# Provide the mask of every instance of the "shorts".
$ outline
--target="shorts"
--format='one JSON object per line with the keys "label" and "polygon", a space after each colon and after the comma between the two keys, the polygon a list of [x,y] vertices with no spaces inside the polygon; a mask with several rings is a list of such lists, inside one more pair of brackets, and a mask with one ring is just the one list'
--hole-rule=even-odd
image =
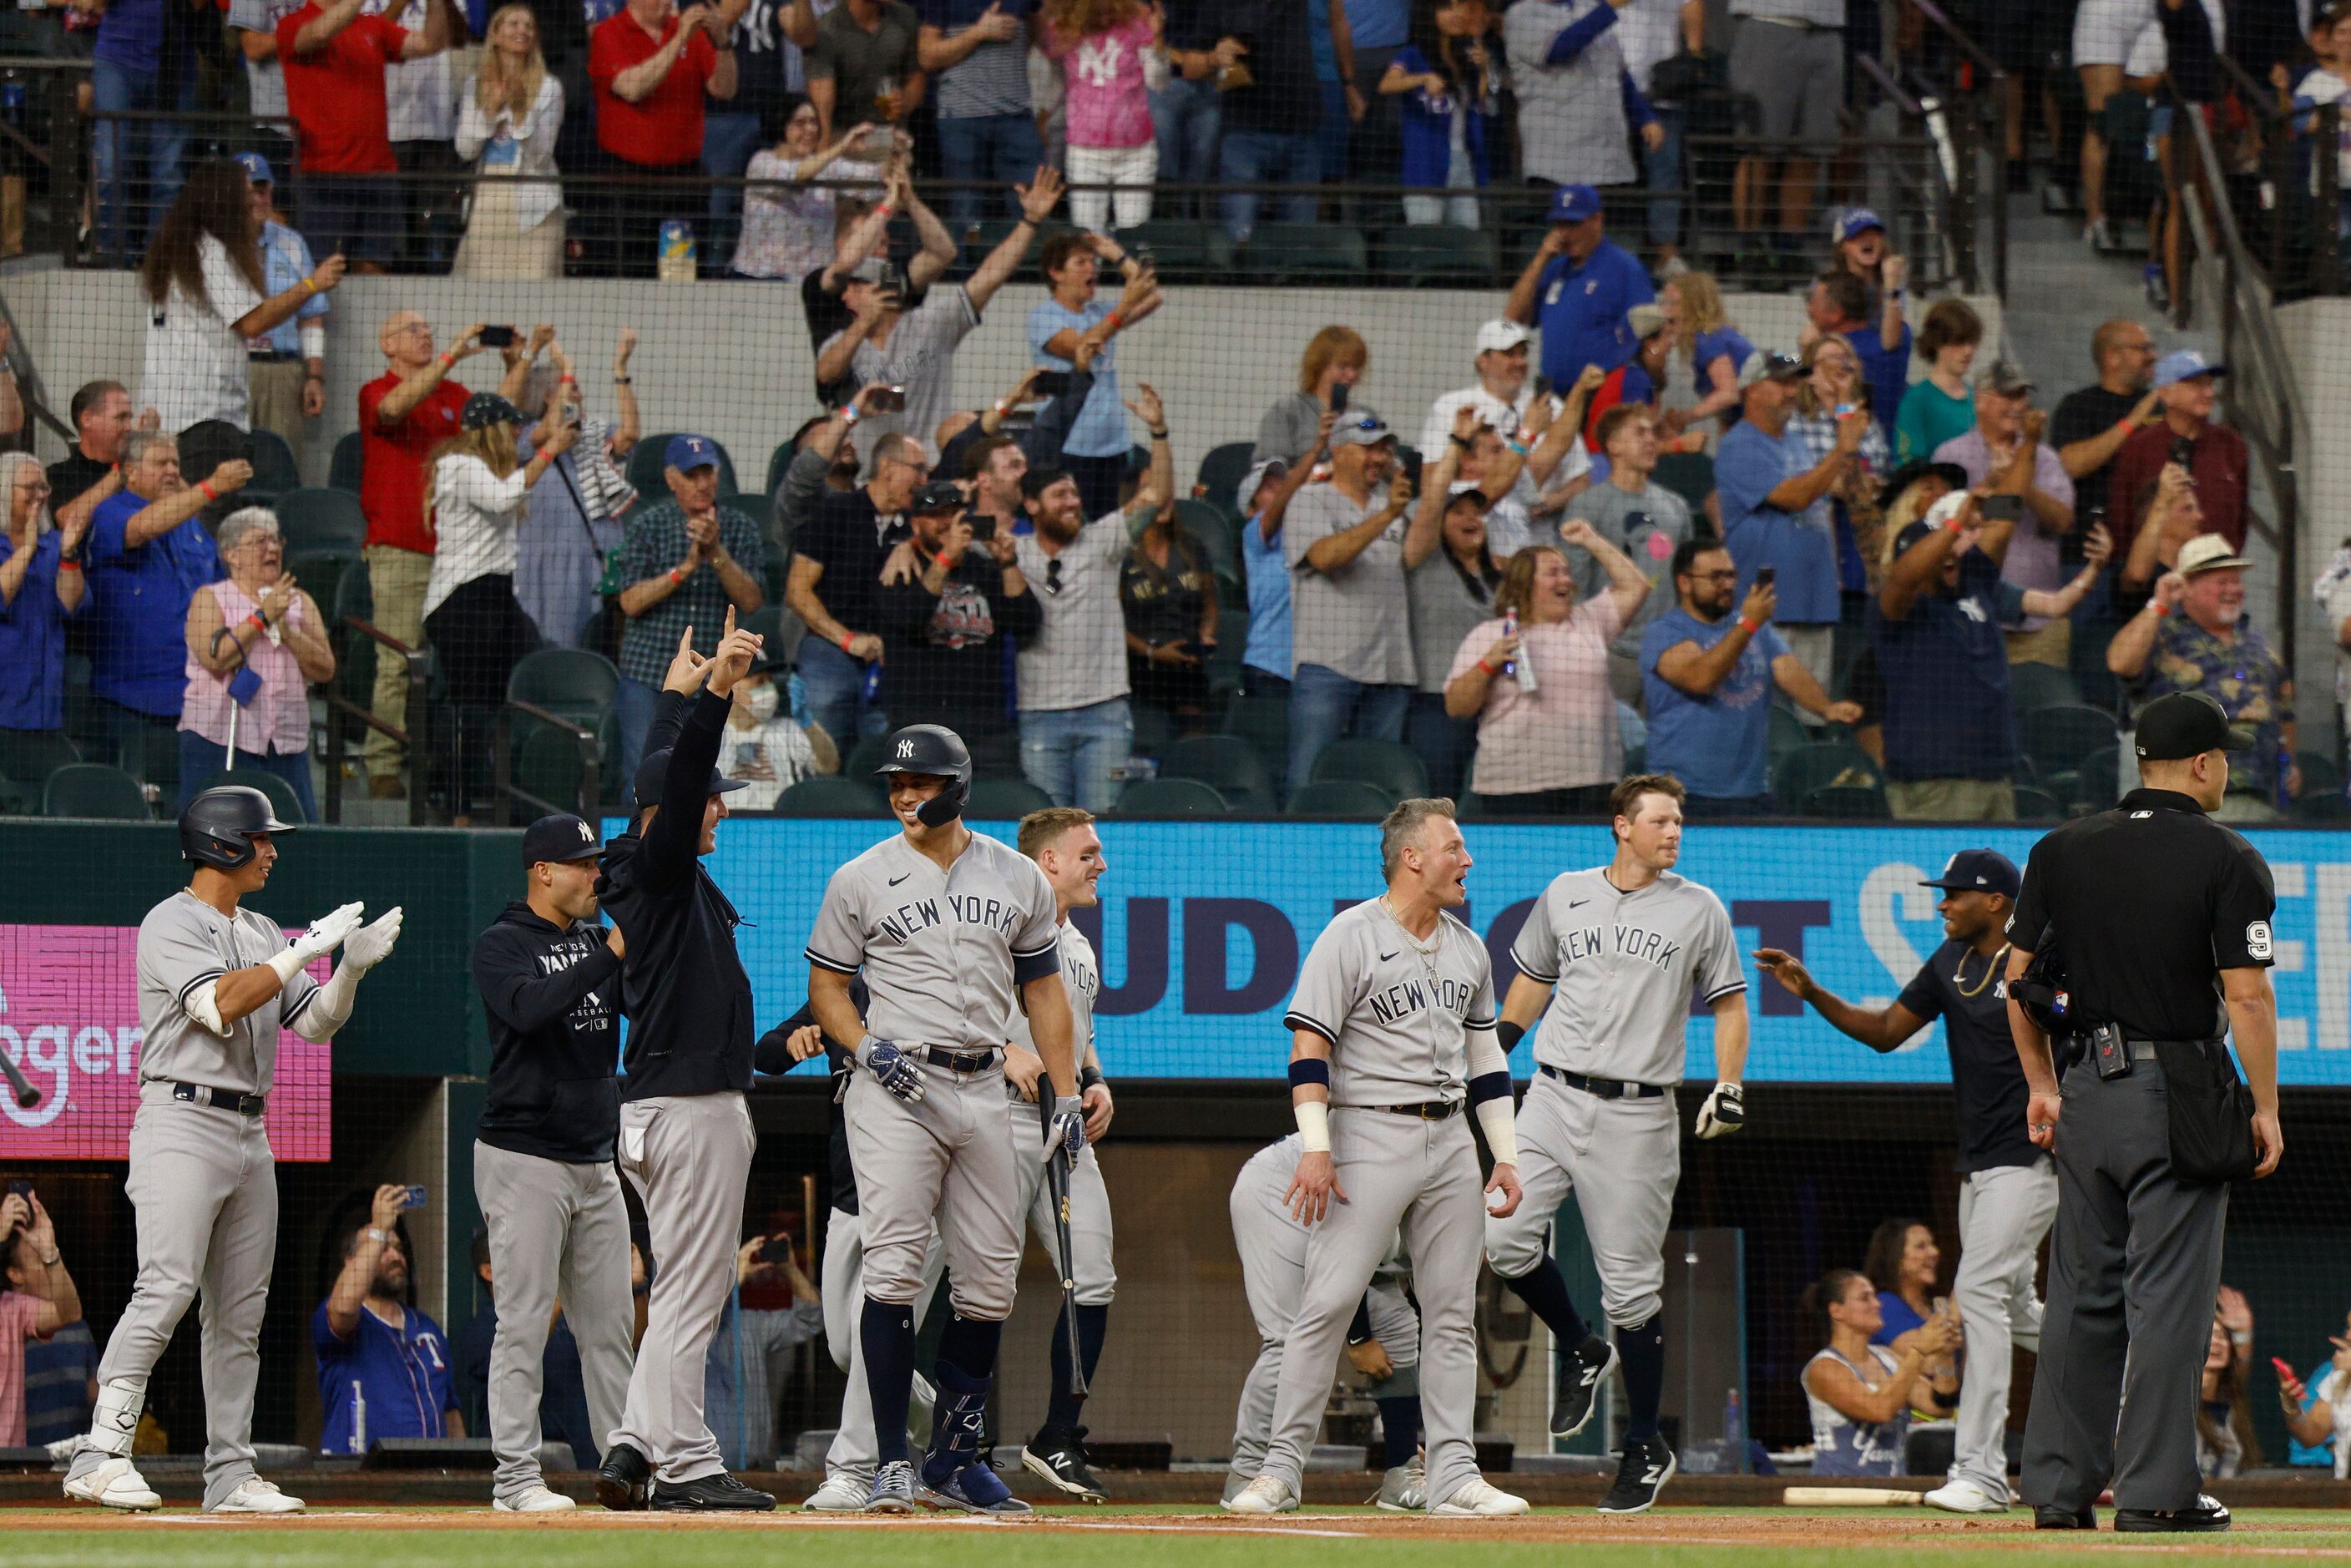
{"label": "shorts", "polygon": [[2134,41],[2154,22],[2151,0],[2082,0],[2074,22],[2072,39],[2072,60],[2076,68],[2093,66],[2122,66],[2129,57]]}
{"label": "shorts", "polygon": [[296,222],[312,254],[321,261],[340,250],[348,259],[388,266],[395,260],[396,243],[406,220],[402,182],[394,174],[350,175],[298,172],[293,176],[298,205]]}
{"label": "shorts", "polygon": [[1746,134],[1765,142],[1800,141],[1807,152],[1833,152],[1840,137],[1836,108],[1844,101],[1843,35],[1840,29],[1798,27],[1750,17],[1740,20],[1730,51],[1729,85],[1733,93],[1748,99]]}

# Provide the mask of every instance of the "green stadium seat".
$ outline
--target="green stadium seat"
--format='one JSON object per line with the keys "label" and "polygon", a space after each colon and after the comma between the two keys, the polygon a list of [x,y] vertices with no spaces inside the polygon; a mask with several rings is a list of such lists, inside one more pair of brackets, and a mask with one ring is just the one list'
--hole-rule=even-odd
{"label": "green stadium seat", "polygon": [[1163,758],[1176,741],[1177,734],[1174,717],[1165,709],[1140,701],[1131,701],[1130,710],[1134,731],[1133,754],[1151,758]]}
{"label": "green stadium seat", "polygon": [[1493,286],[1500,268],[1500,250],[1496,234],[1443,225],[1405,226],[1384,230],[1377,245],[1377,269],[1384,282],[1414,285],[1441,283]]}
{"label": "green stadium seat", "polygon": [[363,574],[365,570],[360,551],[337,549],[289,551],[284,559],[284,570],[320,607],[322,613],[336,601],[343,575],[348,571]]}
{"label": "green stadium seat", "polygon": [[1393,810],[1397,800],[1373,783],[1353,779],[1317,779],[1293,792],[1285,813],[1292,817],[1333,818],[1354,821],[1378,821]]}
{"label": "green stadium seat", "polygon": [[1694,517],[1703,517],[1704,501],[1714,491],[1713,460],[1703,453],[1675,453],[1662,455],[1653,476],[1658,484],[1678,495],[1687,502]]}
{"label": "green stadium seat", "polygon": [[[577,812],[584,782],[584,766],[580,745],[571,735],[542,724],[530,722],[510,767],[514,787],[545,803],[548,809]],[[537,818],[542,808],[518,801],[515,816],[523,821]],[[609,783],[610,768],[603,768],[599,785]],[[611,790],[600,788],[600,792],[609,796]]]}
{"label": "green stadium seat", "polygon": [[1428,796],[1429,788],[1426,768],[1417,755],[1401,744],[1379,740],[1347,738],[1331,743],[1315,758],[1310,768],[1309,781],[1352,779],[1371,784],[1391,797],[1391,803],[1408,798]]}
{"label": "green stadium seat", "polygon": [[[1222,225],[1175,220],[1156,220],[1116,233],[1120,244],[1131,252],[1140,246],[1151,251],[1155,269],[1164,280],[1188,281],[1229,277],[1233,268],[1234,246]],[[1107,268],[1104,275],[1115,277]]]}
{"label": "green stadium seat", "polygon": [[1776,759],[1771,765],[1772,792],[1782,804],[1798,806],[1821,789],[1834,787],[1864,787],[1883,790],[1883,772],[1868,754],[1848,742],[1813,741]]}
{"label": "green stadium seat", "polygon": [[[630,453],[625,476],[632,486],[652,502],[666,498],[669,494],[664,476],[666,451],[670,440],[681,432],[665,432],[644,436]],[[718,452],[719,494],[726,495],[738,491],[736,469],[725,446],[711,438]]]}
{"label": "green stadium seat", "polygon": [[970,820],[1016,822],[1031,812],[1050,808],[1053,803],[1050,795],[1024,779],[979,777],[973,780],[965,816]]}
{"label": "green stadium seat", "polygon": [[2342,793],[2345,782],[2344,770],[2330,756],[2309,751],[2296,752],[2295,760],[2302,773],[2302,798]]}
{"label": "green stadium seat", "polygon": [[1834,820],[1882,821],[1890,819],[1891,811],[1883,789],[1874,786],[1852,785],[1828,785],[1812,790],[1803,798],[1802,815]]}
{"label": "green stadium seat", "polygon": [[529,703],[589,727],[616,706],[621,676],[616,667],[601,655],[586,650],[563,647],[541,647],[522,657],[510,674],[507,695],[509,700]]}
{"label": "green stadium seat", "polygon": [[32,786],[41,786],[57,769],[83,761],[78,748],[64,731],[0,730],[0,779]]}
{"label": "green stadium seat", "polygon": [[1236,694],[1225,710],[1221,732],[1245,740],[1265,764],[1270,776],[1280,782],[1287,765],[1289,705],[1286,697]]}
{"label": "green stadium seat", "polygon": [[2079,769],[2087,758],[2099,750],[2117,751],[2120,737],[2111,716],[2096,708],[2075,705],[2063,705],[2029,711],[2022,716],[2019,726],[2022,752],[2043,776]]}
{"label": "green stadium seat", "polygon": [[1241,570],[1238,538],[1230,519],[1223,510],[1200,500],[1178,499],[1176,503],[1176,522],[1207,556],[1212,569],[1217,574],[1238,577]]}
{"label": "green stadium seat", "polygon": [[836,776],[816,776],[803,779],[787,788],[778,799],[775,809],[778,815],[804,817],[867,817],[887,813],[887,793],[876,784],[864,779]]}
{"label": "green stadium seat", "polygon": [[785,474],[797,452],[793,440],[787,436],[772,452],[767,466],[764,488],[765,494],[771,498],[778,492]]}
{"label": "green stadium seat", "polygon": [[352,431],[339,438],[333,449],[329,465],[329,486],[356,496],[361,492],[364,451],[363,435],[360,431]]}
{"label": "green stadium seat", "polygon": [[298,825],[307,824],[310,820],[303,810],[292,787],[275,774],[253,768],[237,768],[224,772],[213,779],[207,787],[242,786],[259,789],[269,798],[273,812],[278,821]]}
{"label": "green stadium seat", "polygon": [[1767,735],[1767,753],[1772,760],[1812,744],[1813,737],[1801,719],[1790,709],[1774,703],[1769,709]]}
{"label": "green stadium seat", "polygon": [[1274,776],[1256,748],[1239,737],[1220,734],[1192,736],[1175,744],[1162,762],[1160,778],[1191,779],[1217,789],[1231,810],[1270,814],[1280,809]]}
{"label": "green stadium seat", "polygon": [[285,440],[274,432],[257,428],[250,432],[250,450],[254,474],[243,493],[257,502],[302,487],[298,457]]}
{"label": "green stadium seat", "polygon": [[1242,679],[1242,665],[1247,644],[1248,602],[1245,586],[1238,576],[1220,571],[1215,575],[1219,610],[1219,629],[1217,644],[1207,662],[1212,698],[1224,699],[1238,692]]}
{"label": "green stadium seat", "polygon": [[331,487],[298,487],[277,497],[271,505],[277,516],[288,556],[327,550],[358,551],[365,545],[366,519],[357,496]]}
{"label": "green stadium seat", "polygon": [[121,769],[109,765],[75,762],[61,766],[48,775],[42,788],[41,815],[50,818],[72,818],[147,822],[154,819],[141,781]]}
{"label": "green stadium seat", "polygon": [[1131,782],[1124,788],[1112,814],[1118,818],[1136,820],[1171,820],[1227,815],[1228,807],[1223,796],[1211,786],[1190,779],[1161,778]]}
{"label": "green stadium seat", "polygon": [[887,758],[887,735],[869,735],[857,738],[849,752],[841,771],[841,777],[859,779],[869,779]]}
{"label": "green stadium seat", "polygon": [[1198,497],[1225,511],[1228,517],[1239,517],[1236,491],[1250,467],[1253,444],[1246,441],[1216,445],[1203,457],[1196,476],[1196,486],[1204,493]]}
{"label": "green stadium seat", "polygon": [[748,493],[721,494],[717,504],[742,513],[756,525],[763,540],[768,541],[768,554],[774,554],[777,519],[774,503],[769,496]]}
{"label": "green stadium seat", "polygon": [[1259,225],[1236,256],[1236,269],[1242,275],[1274,283],[1320,282],[1344,283],[1364,280],[1371,273],[1370,253],[1364,235],[1355,228],[1336,225],[1273,223]]}
{"label": "green stadium seat", "polygon": [[2009,668],[2011,706],[2018,715],[2053,707],[2083,706],[2079,688],[2071,673],[2053,665],[2036,663],[2012,664]]}

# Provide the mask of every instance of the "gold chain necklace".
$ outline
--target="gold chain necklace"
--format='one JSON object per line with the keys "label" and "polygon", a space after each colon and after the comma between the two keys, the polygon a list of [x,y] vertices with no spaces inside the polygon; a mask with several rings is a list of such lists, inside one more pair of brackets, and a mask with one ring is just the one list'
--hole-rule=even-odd
{"label": "gold chain necklace", "polygon": [[1992,956],[1984,974],[1972,990],[1966,988],[1963,976],[1965,951],[1956,962],[1952,982],[1961,998],[1971,998],[1981,994],[2010,951],[2011,944],[2004,943],[1997,954]]}

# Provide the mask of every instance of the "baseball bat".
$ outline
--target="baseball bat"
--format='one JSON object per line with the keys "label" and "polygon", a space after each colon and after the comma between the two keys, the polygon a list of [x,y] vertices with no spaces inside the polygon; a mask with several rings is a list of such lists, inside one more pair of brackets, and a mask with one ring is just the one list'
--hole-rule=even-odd
{"label": "baseball bat", "polygon": [[[1074,1252],[1071,1234],[1070,1188],[1074,1162],[1057,1147],[1047,1155],[1046,1178],[1054,1220],[1056,1254],[1062,1300],[1062,1317],[1068,1328],[1067,1335],[1071,1391],[1081,1399],[1089,1394],[1079,1341],[1074,1292]],[[1049,1080],[1040,1074],[1039,1081],[1039,1102],[1049,1136],[1051,1129],[1056,1094]]]}
{"label": "baseball bat", "polygon": [[1922,1493],[1916,1490],[1884,1489],[1821,1487],[1791,1487],[1784,1490],[1782,1500],[1784,1505],[1804,1507],[1854,1508],[1865,1507],[1922,1507]]}
{"label": "baseball bat", "polygon": [[20,1106],[28,1108],[40,1103],[43,1094],[28,1082],[15,1061],[4,1051],[0,1051],[0,1072],[4,1072],[12,1087],[17,1103]]}

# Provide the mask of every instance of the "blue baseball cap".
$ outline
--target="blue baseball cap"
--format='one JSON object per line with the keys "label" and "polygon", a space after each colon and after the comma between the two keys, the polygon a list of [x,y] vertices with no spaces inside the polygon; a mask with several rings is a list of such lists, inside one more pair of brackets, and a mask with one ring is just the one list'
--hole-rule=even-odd
{"label": "blue baseball cap", "polygon": [[1599,214],[1601,211],[1600,198],[1595,189],[1588,184],[1576,183],[1559,186],[1546,218],[1547,224],[1579,223]]}
{"label": "blue baseball cap", "polygon": [[1841,244],[1870,229],[1885,232],[1887,226],[1874,210],[1865,207],[1852,207],[1843,211],[1832,224],[1833,243]]}
{"label": "blue baseball cap", "polygon": [[1952,891],[1974,891],[2000,894],[2014,899],[2021,887],[2019,870],[2007,857],[1989,848],[1959,851],[1950,857],[1939,876],[1923,880],[1920,884]]}
{"label": "blue baseball cap", "polygon": [[673,437],[666,446],[664,456],[665,465],[686,473],[699,467],[717,465],[719,459],[717,445],[708,438],[695,434],[681,434]]}
{"label": "blue baseball cap", "polygon": [[2226,365],[2210,363],[2199,350],[2189,349],[2175,350],[2161,357],[2154,367],[2152,387],[2161,389],[2199,377],[2226,375]]}
{"label": "blue baseball cap", "polygon": [[244,170],[252,183],[274,183],[273,169],[266,157],[256,152],[246,152],[235,154],[232,161]]}

